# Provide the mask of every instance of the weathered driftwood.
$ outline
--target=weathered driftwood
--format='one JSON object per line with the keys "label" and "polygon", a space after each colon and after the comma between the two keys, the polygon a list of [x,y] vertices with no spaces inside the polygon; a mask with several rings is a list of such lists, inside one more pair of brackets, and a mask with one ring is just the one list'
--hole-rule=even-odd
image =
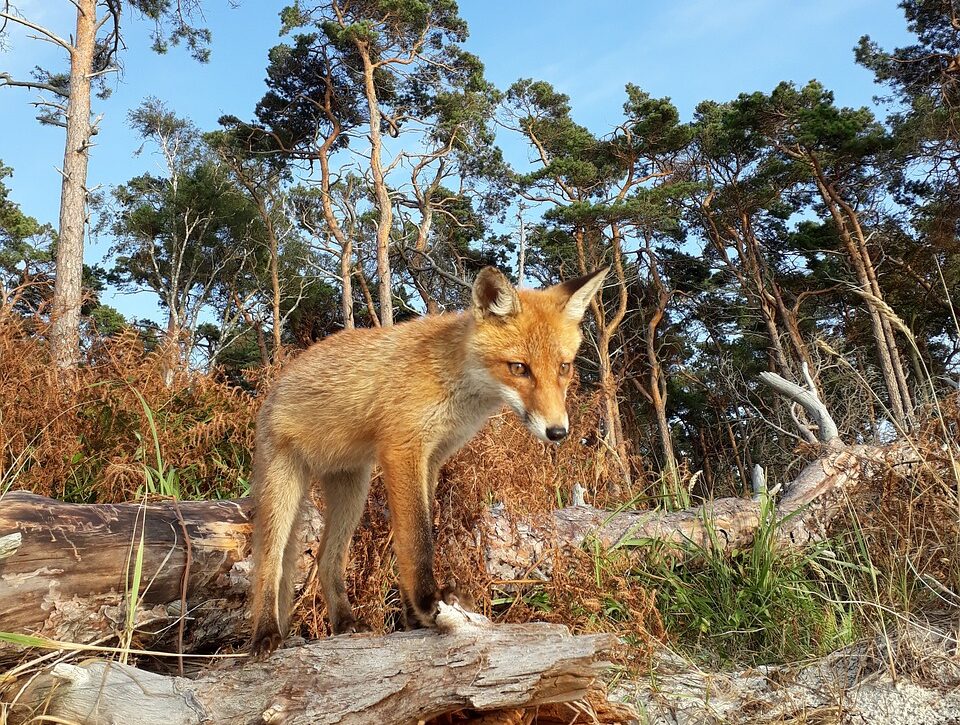
{"label": "weathered driftwood", "polygon": [[[570,507],[555,511],[551,519],[536,526],[516,522],[494,508],[487,522],[493,533],[487,552],[487,569],[501,579],[514,579],[529,576],[532,563],[550,561],[550,547],[579,546],[588,538],[598,543],[605,550],[622,547],[651,546],[681,559],[704,549],[738,550],[750,544],[761,520],[764,502],[761,495],[753,498],[722,498],[682,511],[622,511],[615,514],[588,506]],[[823,538],[827,525],[841,509],[846,490],[869,477],[876,467],[901,463],[904,457],[902,450],[859,446],[827,449],[823,456],[807,465],[794,480],[779,486],[781,496],[774,511],[778,521],[777,538],[783,546],[797,547]],[[549,573],[546,567],[538,565],[539,572],[545,576]]]}
{"label": "weathered driftwood", "polygon": [[[16,490],[0,497],[0,542],[7,542],[0,560],[0,632],[28,633],[62,641],[86,643],[106,638],[123,630],[137,553],[142,545],[143,564],[135,623],[139,641],[161,648],[175,649],[187,552],[184,535],[190,539],[190,565],[186,590],[187,614],[184,651],[194,651],[236,640],[243,630],[249,570],[250,504],[248,499],[229,501],[102,505],[68,504]],[[304,531],[305,540],[318,539],[319,516],[313,516]],[[0,663],[17,654],[11,646],[0,644]],[[302,580],[311,560],[305,554],[300,565]]]}
{"label": "weathered driftwood", "polygon": [[[143,574],[137,614],[138,643],[176,652],[182,593],[187,596],[183,651],[196,652],[240,641],[246,634],[245,607],[249,566],[250,501],[99,505],[64,504],[23,492],[11,492],[0,498],[0,631],[37,634],[51,639],[81,643],[103,639],[124,629],[133,556],[143,539]],[[673,556],[686,556],[691,544],[733,549],[748,545],[759,523],[764,499],[777,491],[746,498],[719,499],[685,511],[625,511],[612,513],[583,505],[567,507],[538,522],[515,520],[501,505],[491,508],[481,538],[486,544],[487,569],[494,578],[508,580],[550,575],[551,550],[580,546],[589,536],[605,548],[649,542],[666,545]],[[844,490],[869,476],[871,467],[903,462],[904,447],[845,447],[836,434],[836,428],[816,394],[770,375],[770,385],[805,408],[809,419],[816,421],[823,452],[819,458],[807,465],[793,481],[779,485],[780,540],[787,545],[799,545],[819,538],[842,502]],[[316,544],[322,524],[318,511],[310,511],[299,568],[301,580],[311,565],[309,551]],[[0,664],[19,655],[13,646],[0,644]],[[184,593],[183,580],[187,554],[183,530],[191,542],[189,574]]]}
{"label": "weathered driftwood", "polygon": [[488,714],[499,723],[494,713],[582,699],[605,666],[604,655],[617,641],[612,635],[572,635],[561,625],[538,624],[496,626],[465,624],[457,612],[447,612],[446,633],[424,630],[373,637],[358,635],[341,636],[277,651],[265,662],[246,661],[207,673],[195,680],[158,675],[115,663],[92,661],[78,665],[60,663],[33,681],[12,710],[15,722],[42,713],[58,722],[76,722],[91,725],[122,723],[129,725],[260,722],[292,724],[415,723],[466,709]]}

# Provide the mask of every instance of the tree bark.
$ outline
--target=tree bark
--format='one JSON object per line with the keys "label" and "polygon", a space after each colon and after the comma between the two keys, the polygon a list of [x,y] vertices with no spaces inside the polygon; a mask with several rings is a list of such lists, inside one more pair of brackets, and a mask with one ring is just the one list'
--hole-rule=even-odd
{"label": "tree bark", "polygon": [[[142,582],[135,622],[141,634],[136,641],[176,652],[176,624],[179,618],[186,557],[184,530],[192,545],[186,591],[188,618],[183,651],[195,651],[242,638],[247,630],[244,614],[248,585],[251,504],[249,500],[141,504],[93,505],[63,503],[25,492],[9,492],[0,499],[0,538],[20,536],[16,550],[0,560],[0,631],[31,633],[54,640],[87,643],[107,638],[124,629],[136,551],[143,536]],[[306,541],[319,537],[319,516],[315,516],[306,528]],[[17,654],[11,646],[0,644],[0,662],[9,661]],[[312,560],[308,552],[298,563],[301,582]]]}
{"label": "tree bark", "polygon": [[86,218],[88,153],[92,127],[90,118],[91,106],[91,77],[96,41],[97,19],[97,0],[76,0],[77,14],[76,39],[70,51],[70,93],[67,105],[65,150],[62,174],[62,187],[57,246],[56,275],[49,335],[52,357],[61,370],[73,370],[79,362],[79,329],[82,289],[84,234]]}
{"label": "tree bark", "polygon": [[[328,64],[326,68],[326,82],[323,109],[331,125],[331,131],[324,140],[317,153],[321,171],[321,200],[323,215],[330,232],[340,247],[340,270],[342,289],[341,305],[344,329],[355,329],[353,294],[351,272],[353,264],[353,248],[352,237],[345,234],[341,225],[334,212],[331,193],[332,176],[330,168],[330,156],[331,150],[342,132],[341,123],[334,112],[333,99],[333,78]],[[349,198],[345,198],[345,203],[350,204]]]}
{"label": "tree bark", "polygon": [[114,662],[88,661],[80,665],[62,663],[33,680],[13,710],[14,722],[40,711],[60,722],[79,722],[89,725],[120,723],[128,725],[268,722],[288,725],[317,724],[417,723],[464,710],[492,717],[505,711],[583,699],[605,666],[602,656],[616,644],[615,636],[601,634],[573,636],[561,625],[542,624],[485,626],[458,622],[446,632],[423,630],[376,637],[352,635],[329,638],[298,647],[279,650],[264,662],[244,661],[243,666],[212,670],[195,680],[159,675]]}
{"label": "tree bark", "polygon": [[[424,193],[417,189],[418,205],[421,214],[421,218],[417,231],[417,237],[413,248],[421,255],[426,256],[430,232],[432,227],[434,209],[429,197],[434,191],[432,185]],[[419,268],[410,266],[411,276],[414,286],[423,301],[427,314],[439,314],[441,310],[440,306],[430,291],[427,281]],[[412,183],[416,184],[416,176],[414,175]]]}
{"label": "tree bark", "polygon": [[352,242],[345,238],[340,253],[340,273],[342,289],[341,306],[344,329],[355,329],[355,324],[352,278],[353,256]]}
{"label": "tree bark", "polygon": [[392,229],[393,208],[382,164],[382,134],[381,129],[382,117],[374,80],[375,66],[372,61],[370,51],[365,42],[358,42],[357,47],[363,63],[364,88],[368,105],[371,151],[370,162],[375,196],[378,209],[377,238],[377,271],[379,283],[380,303],[379,321],[382,326],[391,326],[393,322],[392,289],[392,279],[389,255],[390,236]]}
{"label": "tree bark", "polygon": [[645,343],[650,371],[650,392],[651,400],[655,413],[664,461],[664,473],[672,490],[675,495],[679,493],[680,479],[679,468],[673,445],[671,428],[666,414],[667,396],[666,383],[655,345],[656,333],[656,328],[663,315],[663,309],[658,309],[648,324],[647,337]]}
{"label": "tree bark", "polygon": [[[611,345],[615,333],[626,313],[628,302],[626,277],[622,259],[620,228],[613,226],[612,246],[614,259],[613,267],[618,286],[617,305],[610,318],[603,303],[602,292],[594,296],[590,304],[597,330],[598,373],[604,419],[607,425],[605,441],[617,459],[617,463],[624,480],[629,487],[633,478],[623,432],[619,403],[619,384],[613,372]],[[575,230],[576,247],[581,274],[587,274],[596,266],[597,250],[592,249],[588,260],[587,233],[582,227]]]}
{"label": "tree bark", "polygon": [[272,337],[273,345],[273,362],[277,362],[282,359],[282,333],[281,292],[279,273],[279,265],[280,247],[277,232],[270,211],[266,207],[265,200],[261,196],[257,201],[257,206],[265,225],[269,243],[271,290],[271,309],[273,321]]}
{"label": "tree bark", "polygon": [[366,304],[369,316],[374,327],[380,327],[380,321],[362,266],[358,264],[355,268],[355,273],[360,284],[362,294]]}

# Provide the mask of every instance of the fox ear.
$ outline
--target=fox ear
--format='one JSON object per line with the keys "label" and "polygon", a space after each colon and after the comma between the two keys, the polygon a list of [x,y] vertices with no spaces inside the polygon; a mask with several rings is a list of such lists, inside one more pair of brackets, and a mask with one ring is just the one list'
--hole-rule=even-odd
{"label": "fox ear", "polygon": [[503,273],[494,267],[485,267],[477,276],[472,289],[474,312],[478,319],[482,319],[487,316],[507,317],[520,313],[520,300],[516,290]]}
{"label": "fox ear", "polygon": [[553,287],[565,300],[563,308],[568,317],[578,322],[582,320],[584,314],[592,299],[601,287],[606,276],[609,271],[609,266],[581,277],[566,281]]}

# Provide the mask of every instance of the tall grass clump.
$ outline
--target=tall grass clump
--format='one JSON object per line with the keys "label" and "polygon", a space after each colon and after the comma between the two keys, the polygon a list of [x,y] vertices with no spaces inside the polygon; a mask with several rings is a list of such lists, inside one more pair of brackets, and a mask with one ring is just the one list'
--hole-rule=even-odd
{"label": "tall grass clump", "polygon": [[750,547],[732,553],[721,549],[715,530],[708,545],[685,544],[683,553],[658,542],[626,541],[623,546],[633,548],[640,559],[631,576],[635,584],[655,591],[655,602],[666,632],[686,654],[712,665],[748,665],[782,663],[825,654],[853,640],[856,630],[851,607],[846,605],[842,582],[832,575],[833,555],[823,544],[798,551],[785,550],[777,545],[778,518],[772,501],[765,495],[760,508],[760,526]]}
{"label": "tall grass clump", "polygon": [[903,443],[905,462],[900,466],[880,470],[856,489],[842,515],[834,521],[830,532],[847,558],[856,561],[870,576],[850,585],[862,595],[863,606],[878,616],[892,613],[907,617],[939,611],[955,617],[960,607],[960,478],[956,463],[960,456],[960,394],[941,396],[935,405],[929,405],[917,426]]}
{"label": "tall grass clump", "polygon": [[[960,392],[954,379],[952,386],[943,386],[927,365],[912,329],[884,302],[859,290],[904,337],[918,366],[917,396],[924,401],[907,430],[897,427],[897,439],[891,444],[901,450],[902,463],[879,470],[862,482],[851,495],[843,515],[834,520],[830,531],[843,558],[853,564],[843,572],[852,603],[860,608],[860,618],[886,638],[892,624],[899,626],[921,619],[941,618],[955,620],[960,609]],[[956,334],[960,335],[957,314],[938,264],[938,269]]]}

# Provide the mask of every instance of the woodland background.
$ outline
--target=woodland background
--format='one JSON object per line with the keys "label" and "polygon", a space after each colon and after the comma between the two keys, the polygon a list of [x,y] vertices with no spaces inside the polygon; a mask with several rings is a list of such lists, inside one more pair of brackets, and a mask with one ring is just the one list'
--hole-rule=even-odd
{"label": "woodland background", "polygon": [[[203,25],[200,2],[79,2],[97,20],[85,52],[82,32],[62,39],[35,22],[38,38],[68,46],[74,63],[18,78],[0,74],[4,104],[37,102],[41,123],[63,126],[79,157],[66,162],[60,220],[30,218],[10,199],[9,168],[0,167],[0,492],[18,488],[76,502],[114,502],[152,496],[229,499],[247,492],[254,416],[263,389],[291,355],[342,328],[385,325],[466,306],[473,274],[494,263],[520,283],[538,287],[611,264],[607,286],[589,318],[570,412],[576,435],[556,450],[532,441],[504,415],[446,467],[438,521],[442,547],[492,502],[535,515],[568,503],[575,482],[598,507],[681,509],[713,497],[751,495],[751,471],[760,464],[771,480],[787,479],[814,448],[806,419],[756,388],[763,370],[803,384],[804,367],[847,443],[883,444],[907,438],[937,457],[956,443],[960,334],[955,303],[960,285],[960,11],[951,0],[906,0],[900,4],[912,42],[901,48],[882,47],[864,35],[850,59],[874,73],[882,111],[844,107],[816,80],[704,101],[685,119],[671,101],[627,84],[619,121],[596,133],[577,122],[568,97],[536,78],[497,88],[485,79],[483,61],[462,48],[468,30],[453,0],[346,0],[296,3],[279,14],[280,41],[266,58],[266,86],[261,101],[200,129],[172,105],[147,96],[128,118],[154,168],[111,188],[87,189],[85,158],[107,143],[86,106],[109,95],[127,23],[150,23],[158,52],[181,43],[201,63],[217,45]],[[473,582],[486,612],[505,619],[550,618],[587,629],[612,629],[635,644],[623,662],[636,664],[650,641],[665,637],[712,661],[775,662],[831,651],[864,635],[890,614],[956,606],[959,591],[957,481],[882,475],[836,533],[800,556],[754,551],[708,558],[707,568],[590,554],[550,581],[503,588],[479,577]],[[381,491],[370,503],[354,565],[356,594],[382,628],[395,626],[398,617]],[[154,294],[165,322],[129,318],[100,300],[107,287]],[[526,145],[533,171],[512,169],[497,144],[507,136]],[[95,263],[82,255],[85,239],[112,239],[108,258]],[[7,3],[4,28],[34,22]],[[304,609],[303,632],[322,633],[322,620]],[[92,70],[78,75],[76,62],[85,56]]]}

